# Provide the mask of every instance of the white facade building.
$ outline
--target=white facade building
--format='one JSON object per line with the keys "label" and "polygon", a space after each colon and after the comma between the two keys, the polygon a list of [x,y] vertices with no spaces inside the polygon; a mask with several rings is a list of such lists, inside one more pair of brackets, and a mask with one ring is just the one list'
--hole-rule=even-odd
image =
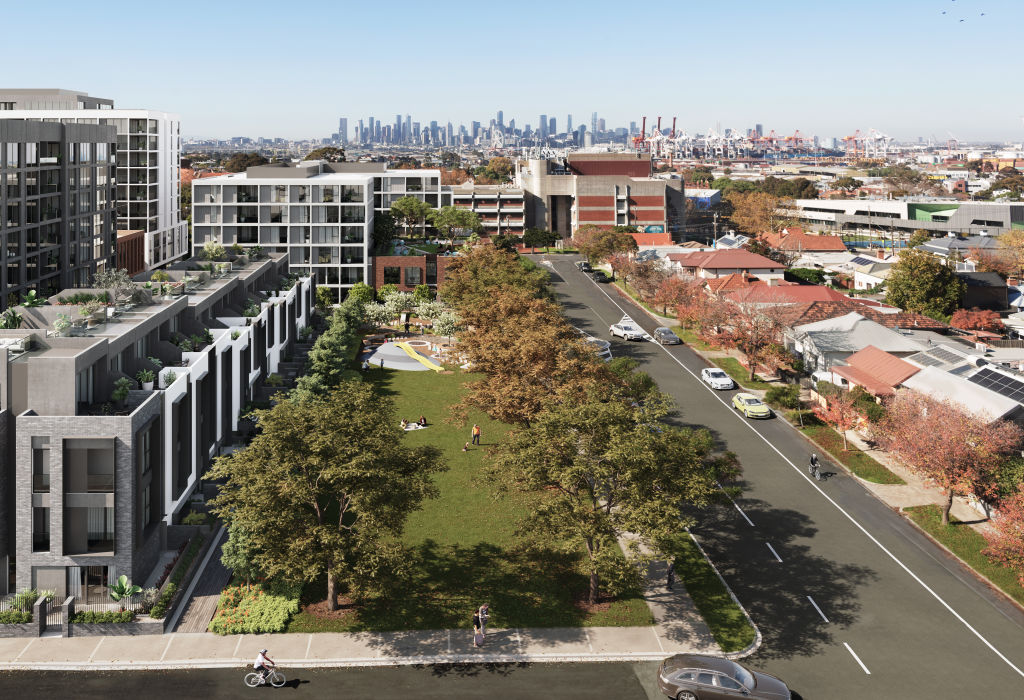
{"label": "white facade building", "polygon": [[181,147],[180,120],[177,114],[147,110],[103,108],[99,109],[22,109],[0,110],[0,119],[55,121],[66,123],[114,125],[117,133],[116,208],[118,230],[145,230],[145,261],[147,269],[159,267],[188,254],[188,224],[180,218],[180,161]]}

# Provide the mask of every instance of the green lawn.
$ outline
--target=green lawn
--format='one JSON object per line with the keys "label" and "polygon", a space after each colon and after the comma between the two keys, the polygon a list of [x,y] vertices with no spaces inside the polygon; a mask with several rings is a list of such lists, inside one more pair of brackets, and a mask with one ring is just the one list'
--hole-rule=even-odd
{"label": "green lawn", "polygon": [[742,650],[752,643],[755,637],[755,631],[743,611],[734,601],[718,576],[692,540],[688,538],[680,540],[681,550],[676,569],[677,574],[684,584],[695,605],[709,627],[716,641],[724,652],[733,652]]}
{"label": "green lawn", "polygon": [[[905,484],[905,481],[867,454],[850,445],[847,451],[843,451],[843,441],[841,436],[829,426],[823,424],[811,412],[804,412],[804,428],[799,428],[802,432],[824,448],[834,460],[844,465],[856,475],[864,480],[880,484]],[[791,420],[796,418],[794,411],[793,413]]]}
{"label": "green lawn", "polygon": [[1013,572],[990,560],[981,552],[987,545],[983,536],[951,515],[951,523],[945,527],[941,523],[941,508],[936,504],[904,508],[903,511],[924,530],[951,551],[967,565],[987,578],[1004,592],[1019,603],[1024,604],[1024,588],[1018,582]]}
{"label": "green lawn", "polygon": [[[467,628],[474,609],[486,600],[491,603],[491,624],[497,627],[605,626],[648,625],[654,621],[645,602],[640,595],[612,602],[608,609],[590,614],[573,604],[587,589],[587,578],[580,572],[581,554],[532,548],[530,538],[516,535],[517,522],[536,504],[539,494],[515,494],[495,501],[491,487],[481,479],[486,449],[502,439],[509,427],[473,411],[465,428],[447,423],[448,406],[458,401],[462,384],[473,375],[373,370],[366,376],[394,400],[400,417],[416,420],[422,412],[430,423],[428,429],[406,433],[405,438],[410,444],[432,444],[442,450],[450,470],[435,478],[441,495],[410,516],[403,539],[414,550],[413,581],[387,601],[371,601],[339,620],[325,620],[300,611],[289,624],[288,632]],[[481,425],[483,445],[463,452],[473,421]],[[307,587],[303,602],[322,600],[325,586],[322,580]]]}
{"label": "green lawn", "polygon": [[772,384],[756,379],[752,381],[749,378],[749,372],[736,358],[730,357],[718,357],[711,358],[712,362],[721,368],[740,386],[747,389],[764,390],[771,388]]}
{"label": "green lawn", "polygon": [[704,351],[719,350],[719,347],[710,345],[702,340],[693,329],[687,328],[680,326],[675,326],[671,328],[686,344],[699,351]]}
{"label": "green lawn", "polygon": [[624,281],[616,278],[613,282],[614,285],[623,291],[638,304],[649,312],[658,316],[673,318],[675,313],[667,312],[663,312],[650,306],[642,300],[637,292]]}

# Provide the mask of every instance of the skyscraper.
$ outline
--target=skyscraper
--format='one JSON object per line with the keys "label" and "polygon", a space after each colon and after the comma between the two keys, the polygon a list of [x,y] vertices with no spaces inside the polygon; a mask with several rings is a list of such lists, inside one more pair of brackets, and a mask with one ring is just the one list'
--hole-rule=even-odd
{"label": "skyscraper", "polygon": [[758,137],[762,137],[763,135],[763,125],[759,123],[755,125],[755,131]]}
{"label": "skyscraper", "polygon": [[375,120],[373,116],[368,117],[368,137],[363,140],[367,143],[372,143],[375,141],[376,133],[375,124]]}
{"label": "skyscraper", "polygon": [[347,118],[343,118],[339,118],[339,123],[338,132],[340,135],[340,140],[342,145],[348,145],[348,123]]}
{"label": "skyscraper", "polygon": [[591,126],[591,132],[596,132],[598,129],[598,116],[596,111],[592,113]]}
{"label": "skyscraper", "polygon": [[549,137],[553,137],[557,134],[556,117],[551,117],[549,121],[548,129],[548,133]]}
{"label": "skyscraper", "polygon": [[566,133],[570,135],[573,131],[572,115],[568,113],[566,121]]}
{"label": "skyscraper", "polygon": [[606,123],[604,118],[597,119],[597,127],[596,132],[604,132],[606,129]]}
{"label": "skyscraper", "polygon": [[402,134],[402,142],[408,144],[412,142],[412,124],[411,115],[407,114],[405,118],[405,122]]}
{"label": "skyscraper", "polygon": [[497,110],[497,123],[500,129],[504,130],[503,112],[502,110]]}
{"label": "skyscraper", "polygon": [[539,138],[543,139],[547,137],[547,128],[548,126],[547,117],[545,114],[541,114],[539,120],[539,126],[538,130],[539,134]]}

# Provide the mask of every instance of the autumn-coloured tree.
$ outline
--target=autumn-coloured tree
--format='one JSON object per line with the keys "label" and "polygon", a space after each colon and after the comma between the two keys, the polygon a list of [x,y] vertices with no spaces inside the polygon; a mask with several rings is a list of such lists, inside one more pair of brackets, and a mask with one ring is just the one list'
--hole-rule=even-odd
{"label": "autumn-coloured tree", "polygon": [[974,262],[976,270],[980,272],[995,272],[1005,279],[1017,273],[1019,267],[1015,257],[1000,249],[994,250],[978,248],[970,248],[967,252],[965,258]]}
{"label": "autumn-coloured tree", "polygon": [[473,179],[467,169],[461,168],[441,168],[441,185],[461,185]]}
{"label": "autumn-coloured tree", "polygon": [[607,259],[615,253],[632,253],[639,249],[635,239],[628,232],[586,223],[573,233],[572,243],[592,264]]}
{"label": "autumn-coloured tree", "polygon": [[739,304],[724,300],[717,302],[724,307],[721,312],[725,316],[718,338],[720,343],[738,350],[746,356],[750,372],[750,380],[754,379],[755,371],[758,366],[762,366],[771,371],[786,365],[789,357],[783,345],[782,332],[785,313],[784,307],[776,305]]}
{"label": "autumn-coloured tree", "polygon": [[440,299],[454,308],[468,324],[476,324],[476,314],[489,306],[496,290],[523,289],[529,296],[537,298],[550,296],[548,274],[529,260],[491,246],[475,246],[468,252],[452,259],[445,272],[445,281],[438,291]]}
{"label": "autumn-coloured tree", "polygon": [[992,529],[983,533],[989,546],[982,552],[988,557],[1015,573],[1020,584],[1024,587],[1024,492],[1019,491],[1012,497],[1004,501],[999,508],[999,517],[991,521]]}
{"label": "autumn-coloured tree", "polygon": [[983,310],[976,307],[970,310],[962,309],[956,311],[951,318],[950,325],[955,328],[962,330],[978,330],[999,333],[1004,330],[1004,325],[997,312],[990,310]]}
{"label": "autumn-coloured tree", "polygon": [[825,405],[815,405],[814,410],[815,414],[823,421],[834,428],[843,437],[843,451],[848,451],[847,431],[856,426],[860,416],[859,412],[855,405],[855,398],[852,392],[841,390],[825,398]]}
{"label": "autumn-coloured tree", "polygon": [[635,262],[626,274],[627,281],[633,289],[637,291],[644,300],[649,300],[656,293],[663,281],[670,277],[668,272],[658,260],[644,260]]}
{"label": "autumn-coloured tree", "polygon": [[744,232],[755,235],[762,233],[772,232],[776,233],[792,224],[792,218],[784,214],[781,210],[792,203],[766,192],[746,192],[732,191],[727,194],[727,199],[732,208],[732,212],[729,217],[734,226]]}
{"label": "autumn-coloured tree", "polygon": [[1024,230],[1018,229],[1013,229],[999,236],[998,241],[1000,251],[1008,262],[1008,266],[1013,274],[1019,274],[1024,267]]}
{"label": "autumn-coloured tree", "polygon": [[670,275],[661,281],[649,300],[653,305],[662,309],[662,313],[666,314],[670,307],[687,306],[693,304],[695,299],[707,296],[702,287],[693,277],[683,277],[676,275]]}
{"label": "autumn-coloured tree", "polygon": [[954,496],[973,493],[981,497],[987,496],[996,488],[992,474],[1006,454],[1020,444],[1022,436],[1021,429],[1013,423],[1001,420],[990,421],[988,417],[971,413],[947,400],[941,401],[916,391],[902,390],[886,404],[886,416],[875,426],[877,438],[882,447],[899,457],[911,470],[932,481],[946,492],[946,501],[943,507],[942,524],[948,524]]}

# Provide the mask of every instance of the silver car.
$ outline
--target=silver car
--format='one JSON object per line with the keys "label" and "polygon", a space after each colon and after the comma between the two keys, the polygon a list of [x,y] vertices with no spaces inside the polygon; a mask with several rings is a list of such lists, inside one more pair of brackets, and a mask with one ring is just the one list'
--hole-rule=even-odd
{"label": "silver car", "polygon": [[706,368],[701,370],[701,379],[715,390],[729,390],[735,388],[735,383],[729,375],[719,368]]}
{"label": "silver car", "polygon": [[609,331],[612,336],[618,336],[625,340],[641,340],[645,337],[645,332],[637,326],[626,323],[617,323],[610,326]]}
{"label": "silver car", "polygon": [[663,661],[658,671],[658,684],[661,691],[676,700],[716,700],[733,699],[742,697],[763,700],[788,700],[793,696],[783,681],[771,675],[751,670],[735,662],[723,658],[690,654],[677,654]]}

